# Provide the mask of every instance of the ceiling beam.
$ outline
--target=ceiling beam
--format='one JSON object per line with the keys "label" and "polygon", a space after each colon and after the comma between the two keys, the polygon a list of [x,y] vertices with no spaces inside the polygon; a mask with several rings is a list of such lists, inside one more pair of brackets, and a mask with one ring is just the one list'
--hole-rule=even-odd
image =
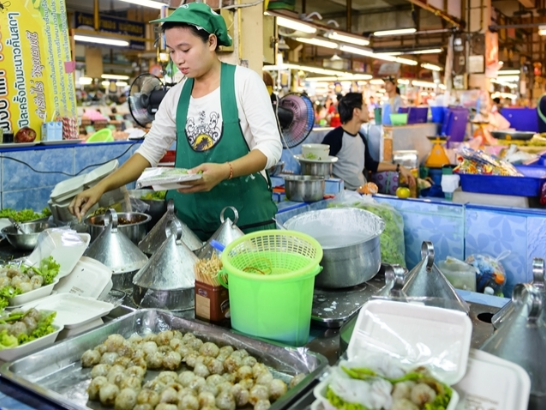
{"label": "ceiling beam", "polygon": [[528,8],[535,8],[535,0],[519,0],[519,3],[525,7]]}
{"label": "ceiling beam", "polygon": [[444,11],[437,8],[433,6],[428,4],[428,0],[407,0],[411,3],[417,6],[427,10],[440,17],[455,26],[461,28],[465,28],[465,22],[455,17],[450,15]]}

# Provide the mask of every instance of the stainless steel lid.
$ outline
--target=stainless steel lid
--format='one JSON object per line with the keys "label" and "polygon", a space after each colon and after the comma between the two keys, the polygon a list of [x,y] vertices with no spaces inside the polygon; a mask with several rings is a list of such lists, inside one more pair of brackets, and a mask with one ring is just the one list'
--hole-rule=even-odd
{"label": "stainless steel lid", "polygon": [[[523,295],[519,292],[523,292],[525,288],[516,286],[513,290],[511,300],[507,303],[492,317],[491,322],[497,330],[503,323],[507,322],[510,316],[516,311],[518,306],[524,299]],[[533,258],[532,273],[533,279],[531,283],[533,285],[542,293],[543,297],[546,296],[545,289],[545,264],[544,259],[538,258]]]}
{"label": "stainless steel lid", "polygon": [[132,284],[142,287],[159,290],[171,290],[195,287],[195,279],[194,266],[198,259],[182,240],[183,230],[181,222],[174,218],[166,229],[167,239],[139,272],[135,276]]}
{"label": "stainless steel lid", "polygon": [[515,363],[524,368],[531,378],[531,394],[528,409],[533,410],[541,410],[546,408],[546,368],[540,358],[546,350],[546,322],[544,316],[544,300],[542,290],[532,284],[517,284],[514,288],[514,292],[519,301],[515,304],[515,309],[509,320],[505,323],[488,338],[479,349]]}
{"label": "stainless steel lid", "polygon": [[172,220],[176,220],[180,222],[182,231],[182,235],[181,239],[192,252],[203,247],[203,243],[194,233],[189,227],[178,219],[175,214],[174,202],[172,199],[168,201],[166,213],[163,216],[143,240],[138,245],[139,249],[146,254],[153,255],[167,239],[167,228]]}
{"label": "stainless steel lid", "polygon": [[118,228],[118,217],[115,209],[109,209],[106,213],[104,219],[104,223],[106,227],[86,251],[84,255],[94,259],[102,263],[111,269],[114,274],[133,272],[142,268],[148,260],[147,256],[139,250],[137,246],[122,232]]}
{"label": "stainless steel lid", "polygon": [[408,273],[407,269],[401,266],[396,264],[397,265],[390,265],[385,268],[385,286],[375,293],[373,297],[383,297],[404,298],[405,294],[403,293],[402,289],[405,283],[406,277]]}
{"label": "stainless steel lid", "polygon": [[138,306],[146,308],[158,308],[170,310],[182,310],[194,308],[195,298],[194,294],[195,280],[194,267],[198,259],[182,240],[183,230],[181,222],[174,218],[166,228],[168,237],[165,241],[144,267],[136,274],[133,280],[133,300]]}
{"label": "stainless steel lid", "polygon": [[[220,216],[221,225],[217,230],[201,249],[195,252],[199,259],[208,259],[212,257],[213,253],[219,253],[219,251],[210,244],[212,240],[214,240],[225,246],[229,245],[233,241],[245,235],[236,225],[238,218],[238,211],[233,207],[230,206],[223,209]],[[234,220],[232,221],[229,217],[225,218],[225,211],[230,208],[234,214]]]}
{"label": "stainless steel lid", "polygon": [[[469,306],[457,293],[455,289],[439,269],[434,263],[434,248],[431,242],[423,242],[421,250],[422,260],[405,278],[405,283],[401,290],[409,299],[414,298],[418,298],[429,299],[431,305],[469,312]],[[424,300],[425,305],[428,302]]]}

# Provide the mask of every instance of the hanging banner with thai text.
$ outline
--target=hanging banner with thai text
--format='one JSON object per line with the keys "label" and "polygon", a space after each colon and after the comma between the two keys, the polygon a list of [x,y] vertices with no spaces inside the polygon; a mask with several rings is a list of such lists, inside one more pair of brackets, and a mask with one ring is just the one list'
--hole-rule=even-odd
{"label": "hanging banner with thai text", "polygon": [[0,127],[5,131],[9,130],[15,133],[21,128],[30,127],[36,131],[39,138],[42,122],[50,121],[53,116],[76,117],[76,101],[72,59],[69,40],[65,0],[18,0],[4,3],[0,15]]}

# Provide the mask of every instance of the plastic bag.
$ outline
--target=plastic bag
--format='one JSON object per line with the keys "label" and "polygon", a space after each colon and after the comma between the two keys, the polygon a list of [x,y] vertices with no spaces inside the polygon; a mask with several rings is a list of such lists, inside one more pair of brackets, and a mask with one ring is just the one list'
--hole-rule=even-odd
{"label": "plastic bag", "polygon": [[99,204],[99,208],[94,214],[103,214],[108,208],[112,208],[116,210],[116,212],[132,212],[130,196],[125,186],[124,186],[115,190],[107,192],[100,197]]}
{"label": "plastic bag", "polygon": [[507,256],[508,256],[509,252],[507,252],[500,255],[497,258],[487,255],[478,254],[467,257],[466,262],[477,269],[476,278],[476,291],[482,293],[499,296],[503,297],[503,289],[506,282],[506,276],[504,266],[499,262]]}
{"label": "plastic bag", "polygon": [[445,261],[441,261],[438,265],[439,268],[452,285],[456,288],[476,292],[476,276],[478,272],[477,268],[469,264],[454,258],[448,256]]}
{"label": "plastic bag", "polygon": [[406,267],[405,256],[404,225],[402,216],[391,206],[387,204],[377,202],[370,196],[364,195],[364,196],[352,191],[343,191],[335,197],[329,207],[354,207],[366,210],[375,214],[383,219],[385,223],[385,231],[380,235],[381,255],[382,262],[388,264],[397,264]]}
{"label": "plastic bag", "polygon": [[482,151],[477,151],[464,146],[458,150],[457,157],[459,164],[454,171],[463,174],[478,174],[491,175],[514,176],[523,176],[513,165],[506,161],[500,160]]}
{"label": "plastic bag", "polygon": [[138,189],[151,186],[156,191],[183,188],[189,186],[184,184],[184,182],[196,180],[202,178],[202,174],[199,173],[195,174],[189,174],[187,169],[177,168],[170,168],[158,167],[156,168],[149,168],[145,169],[140,178],[137,180],[136,185]]}
{"label": "plastic bag", "polygon": [[132,212],[145,213],[150,209],[150,205],[142,200],[137,198],[131,197],[129,199]]}

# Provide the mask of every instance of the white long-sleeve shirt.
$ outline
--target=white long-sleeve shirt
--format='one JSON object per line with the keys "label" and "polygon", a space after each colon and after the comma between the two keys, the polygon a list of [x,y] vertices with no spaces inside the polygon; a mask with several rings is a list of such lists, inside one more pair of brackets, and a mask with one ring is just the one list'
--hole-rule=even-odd
{"label": "white long-sleeve shirt", "polygon": [[[250,150],[260,150],[267,158],[266,168],[274,166],[280,159],[282,152],[282,145],[269,94],[260,76],[255,72],[245,67],[237,66],[235,72],[235,89],[238,113],[241,129]],[[152,166],[156,166],[177,137],[176,117],[178,104],[185,79],[168,91],[160,105],[151,128],[143,143],[137,152],[149,161]],[[203,129],[215,140],[216,131],[222,130],[222,115],[220,101],[220,88],[203,97],[197,98],[191,97],[189,106],[186,130],[190,141],[197,136],[191,134]],[[192,149],[188,145],[183,149]]]}

